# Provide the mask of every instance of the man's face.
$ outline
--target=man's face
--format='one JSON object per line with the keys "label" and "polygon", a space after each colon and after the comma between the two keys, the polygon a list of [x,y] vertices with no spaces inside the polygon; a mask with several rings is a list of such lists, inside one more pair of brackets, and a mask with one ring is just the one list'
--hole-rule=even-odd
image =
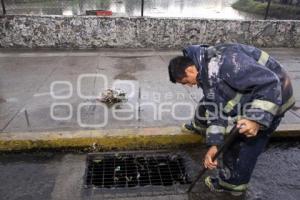
{"label": "man's face", "polygon": [[185,72],[186,76],[182,79],[177,81],[177,82],[182,84],[185,85],[192,87],[195,85],[197,85],[197,76],[198,72],[195,66],[193,65],[188,67],[185,70]]}

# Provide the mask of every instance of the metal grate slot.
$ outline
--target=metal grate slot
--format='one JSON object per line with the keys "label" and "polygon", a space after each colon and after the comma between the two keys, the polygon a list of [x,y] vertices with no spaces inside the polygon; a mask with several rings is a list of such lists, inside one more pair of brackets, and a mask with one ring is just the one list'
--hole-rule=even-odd
{"label": "metal grate slot", "polygon": [[183,158],[179,155],[146,155],[130,154],[120,153],[122,154],[93,155],[88,157],[87,162],[86,182],[85,183],[87,187],[106,188],[129,188],[151,186],[162,186],[185,185],[190,183],[189,178],[186,172]]}

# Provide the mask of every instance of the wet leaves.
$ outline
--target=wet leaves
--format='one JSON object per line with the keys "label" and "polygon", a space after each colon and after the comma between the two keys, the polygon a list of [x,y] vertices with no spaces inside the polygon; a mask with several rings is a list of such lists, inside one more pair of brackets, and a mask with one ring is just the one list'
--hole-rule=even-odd
{"label": "wet leaves", "polygon": [[120,89],[108,89],[101,93],[101,97],[97,99],[99,100],[99,101],[108,105],[111,105],[122,102],[126,102],[127,100],[126,96],[126,92]]}

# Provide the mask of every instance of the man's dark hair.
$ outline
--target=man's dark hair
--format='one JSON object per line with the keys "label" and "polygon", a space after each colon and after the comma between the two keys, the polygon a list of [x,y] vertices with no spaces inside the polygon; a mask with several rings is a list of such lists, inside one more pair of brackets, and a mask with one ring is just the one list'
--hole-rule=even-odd
{"label": "man's dark hair", "polygon": [[190,66],[195,64],[193,62],[189,57],[182,56],[178,56],[170,60],[168,68],[170,81],[173,83],[176,83],[177,80],[181,80],[186,76],[185,69]]}

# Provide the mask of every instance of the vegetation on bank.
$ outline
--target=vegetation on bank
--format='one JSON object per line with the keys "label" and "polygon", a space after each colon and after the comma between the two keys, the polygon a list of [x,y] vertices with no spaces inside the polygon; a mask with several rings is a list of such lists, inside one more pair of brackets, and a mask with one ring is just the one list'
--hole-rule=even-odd
{"label": "vegetation on bank", "polygon": [[[282,19],[300,19],[300,6],[286,5],[279,4],[277,3],[271,2],[268,17]],[[267,4],[267,0],[265,3],[253,0],[238,0],[237,2],[232,5],[232,7],[238,10],[242,11],[261,15],[265,15]]]}

